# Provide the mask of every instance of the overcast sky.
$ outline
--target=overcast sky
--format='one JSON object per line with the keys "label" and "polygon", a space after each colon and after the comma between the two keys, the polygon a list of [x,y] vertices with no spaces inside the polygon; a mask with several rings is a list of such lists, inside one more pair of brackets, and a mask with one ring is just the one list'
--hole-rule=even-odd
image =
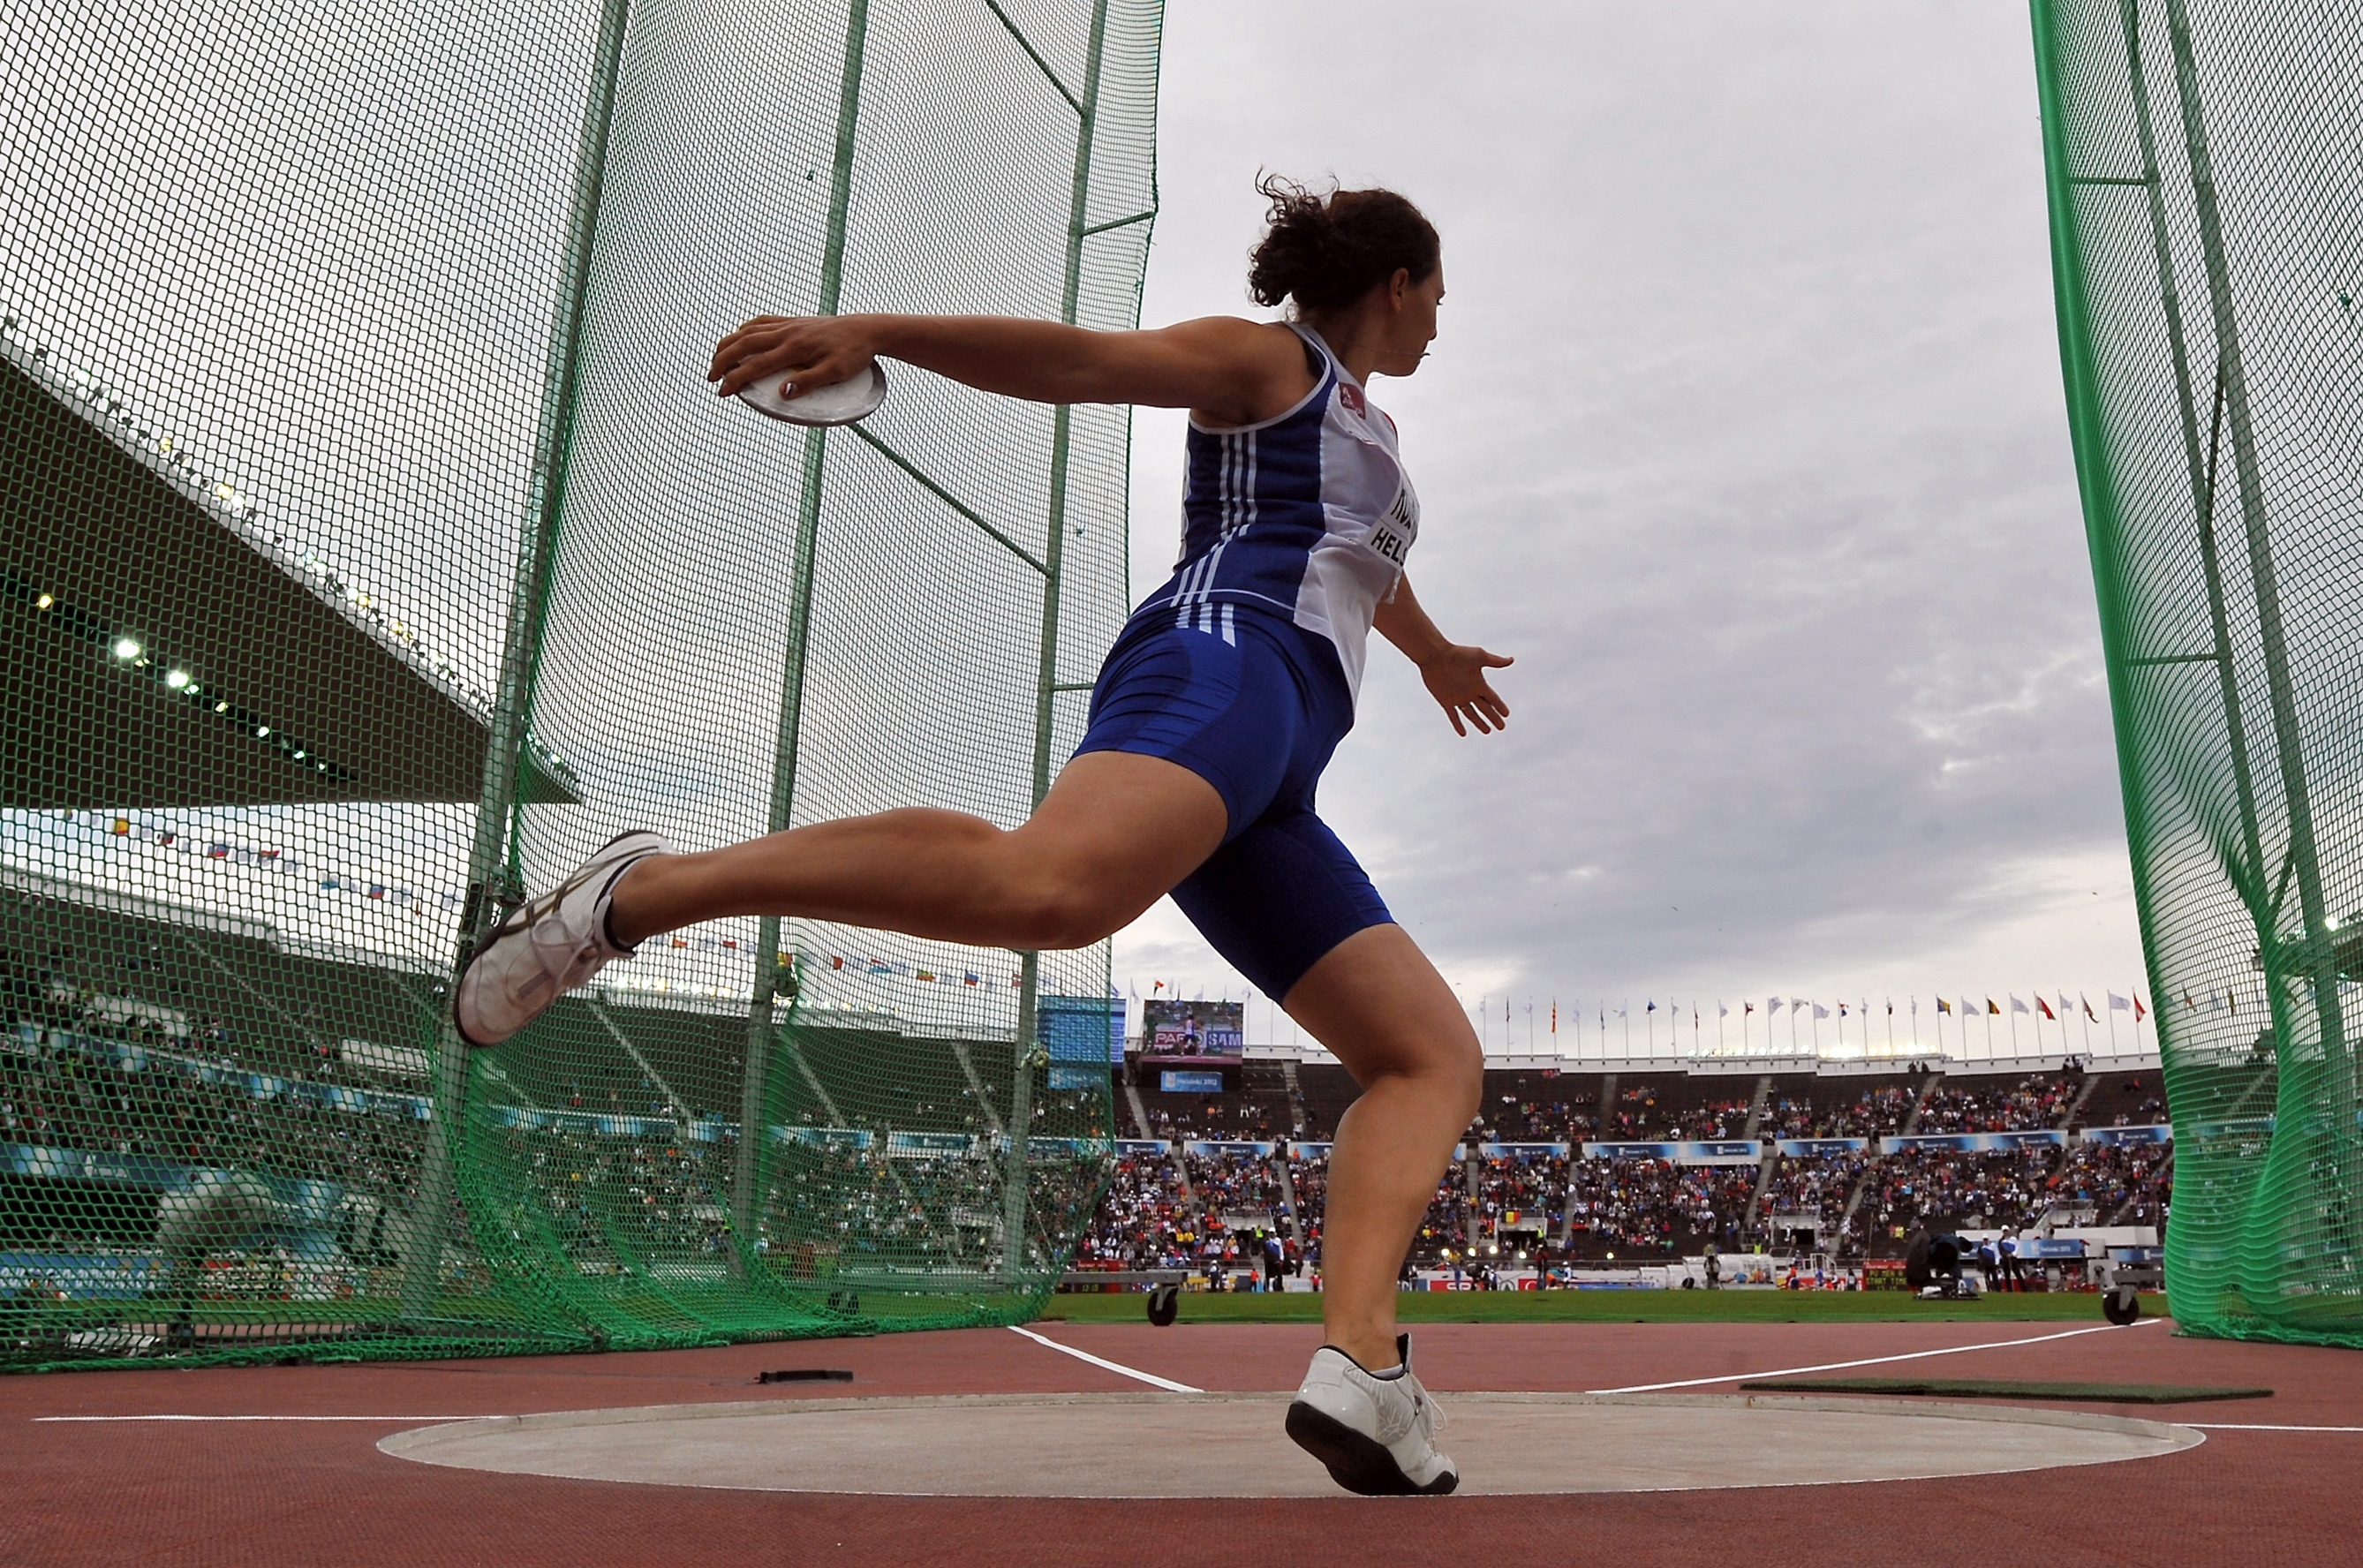
{"label": "overcast sky", "polygon": [[[1246,312],[1244,259],[1259,230],[1258,169],[1394,187],[1422,204],[1442,232],[1448,294],[1433,358],[1414,380],[1378,381],[1424,502],[1412,579],[1447,635],[1517,657],[1498,680],[1514,712],[1505,735],[1458,740],[1403,661],[1375,649],[1359,723],[1324,780],[1321,810],[1367,865],[1392,910],[1469,1000],[1538,1000],[1789,996],[1881,997],[2134,987],[2142,974],[2095,613],[2059,385],[2029,30],[2023,7],[1978,0],[1688,0],[1676,7],[1564,0],[1525,6],[1188,0],[1168,11],[1159,139],[1161,201],[1143,320]],[[1132,529],[1136,596],[1170,569],[1178,527],[1182,416],[1146,409],[1136,419]],[[1246,991],[1167,901],[1116,939],[1117,984]]]}

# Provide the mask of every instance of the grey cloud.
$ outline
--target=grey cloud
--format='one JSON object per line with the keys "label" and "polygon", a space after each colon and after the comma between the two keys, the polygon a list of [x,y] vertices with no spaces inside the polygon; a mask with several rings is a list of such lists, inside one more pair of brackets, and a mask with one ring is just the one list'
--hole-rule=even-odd
{"label": "grey cloud", "polygon": [[[2024,13],[2005,6],[1578,6],[1481,8],[1329,6],[1196,6],[1170,13],[1160,171],[1166,204],[1151,260],[1148,320],[1244,308],[1237,280],[1259,213],[1248,182],[1259,166],[1393,183],[1427,205],[1446,237],[1445,334],[1420,377],[1372,389],[1400,422],[1426,514],[1413,576],[1448,634],[1518,656],[1500,682],[1516,710],[1505,736],[1457,741],[1401,661],[1375,658],[1359,723],[1324,783],[1323,811],[1367,859],[1393,908],[1448,972],[1521,993],[1837,986],[1871,972],[1950,986],[1962,954],[2022,962],[2031,985],[2069,962],[2067,984],[2127,983],[2138,971],[2095,615],[2058,381],[2030,52]],[[1136,433],[1134,582],[1144,591],[1170,562],[1180,422],[1144,414]],[[1117,974],[1220,974],[1167,912],[1119,941]],[[2102,878],[2081,905],[2028,890],[2047,878]]]}

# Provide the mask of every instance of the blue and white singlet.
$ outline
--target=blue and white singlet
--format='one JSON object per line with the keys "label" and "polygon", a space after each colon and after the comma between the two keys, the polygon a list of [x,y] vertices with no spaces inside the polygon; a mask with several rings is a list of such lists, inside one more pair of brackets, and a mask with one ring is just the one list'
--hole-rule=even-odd
{"label": "blue and white singlet", "polygon": [[1350,724],[1376,606],[1392,592],[1418,529],[1419,505],[1399,458],[1394,429],[1315,334],[1297,326],[1318,382],[1294,407],[1270,420],[1228,430],[1190,425],[1182,554],[1173,576],[1137,607],[1108,656],[1093,691],[1088,731],[1077,752],[1116,751],[1158,756],[1192,769],[1219,791],[1228,814],[1226,842],[1171,894],[1216,950],[1269,996],[1283,999],[1299,977],[1342,940],[1392,917],[1359,864],[1314,811],[1318,777]]}
{"label": "blue and white singlet", "polygon": [[1393,422],[1373,404],[1316,334],[1296,327],[1320,373],[1318,382],[1293,408],[1271,419],[1230,429],[1189,424],[1182,556],[1172,577],[1136,610],[1136,622],[1163,609],[1179,624],[1218,633],[1233,621],[1224,610],[1239,605],[1285,618],[1332,643],[1350,690],[1359,692],[1367,639],[1378,602],[1391,595],[1419,530],[1419,502],[1401,460]]}

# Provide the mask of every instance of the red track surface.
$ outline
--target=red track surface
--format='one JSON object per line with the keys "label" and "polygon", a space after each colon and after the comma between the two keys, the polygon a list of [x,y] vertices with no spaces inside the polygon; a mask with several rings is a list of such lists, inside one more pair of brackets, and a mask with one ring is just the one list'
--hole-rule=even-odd
{"label": "red track surface", "polygon": [[[2095,1562],[2150,1565],[2351,1564],[2363,1560],[2363,1433],[2210,1430],[2206,1444],[2162,1460],[2020,1475],[1842,1486],[1614,1496],[1230,1503],[875,1498],[699,1490],[478,1474],[383,1456],[374,1442],[425,1418],[724,1400],[1037,1391],[1138,1391],[1141,1385],[997,1330],[705,1351],[429,1364],[79,1374],[0,1378],[0,1562],[39,1563],[565,1564],[823,1562],[1001,1564],[1404,1562],[1722,1564]],[[1434,1325],[1419,1333],[1419,1370],[1435,1389],[1581,1390],[1745,1374],[2054,1334],[2071,1325]],[[1862,1369],[1863,1376],[1904,1374],[2273,1386],[2273,1399],[2122,1409],[2125,1415],[2190,1422],[2363,1427],[2363,1354],[2181,1339],[2156,1325]],[[1311,1327],[1051,1325],[1037,1331],[1116,1362],[1211,1390],[1292,1387],[1319,1336]],[[367,1421],[54,1422],[38,1417],[161,1413],[368,1416]],[[796,1365],[851,1368],[854,1384],[755,1386],[757,1372]],[[1111,1465],[1154,1465],[1155,1453],[1110,1453]]]}

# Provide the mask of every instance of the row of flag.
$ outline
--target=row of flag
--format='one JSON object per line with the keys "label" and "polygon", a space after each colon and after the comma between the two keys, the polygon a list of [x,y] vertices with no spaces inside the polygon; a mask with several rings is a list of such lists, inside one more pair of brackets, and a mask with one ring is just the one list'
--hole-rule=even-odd
{"label": "row of flag", "polygon": [[[383,878],[341,872],[316,876],[301,856],[273,846],[205,835],[192,836],[122,815],[101,818],[109,837],[190,854],[203,859],[302,877],[323,892],[344,893],[424,913],[431,900],[456,911],[461,901],[457,892],[446,891],[434,900],[402,883]],[[841,955],[826,955],[830,969],[908,979],[917,983],[980,987],[988,983],[985,976],[972,971],[941,971],[882,957],[850,958]],[[669,938],[668,949],[704,952],[752,951],[753,941],[707,933],[676,933]],[[1022,974],[1012,971],[1007,981],[1012,988],[1022,986]],[[793,966],[793,956],[781,955],[782,967]]]}
{"label": "row of flag", "polygon": [[[2053,1022],[2080,1015],[2091,1023],[2104,1022],[2086,994],[2079,992],[2074,1001],[2062,990],[2054,999],[2034,992],[2032,1004],[2014,994],[2008,995],[2009,1013],[2036,1015]],[[1761,1007],[1768,1020],[1786,1010],[1793,1016],[1810,1016],[1814,1020],[1868,1018],[1873,1012],[1869,1003],[1837,1000],[1833,1007],[1807,998],[1769,996]],[[1958,992],[1955,998],[1936,997],[1936,1012],[1947,1016],[2005,1016],[2003,1005],[1990,997],[1979,999]],[[2105,991],[2105,1004],[2111,1011],[2130,1011],[2137,1024],[2151,1011],[2142,998]],[[1641,1014],[1651,1021],[1663,1010],[1671,1022],[1680,1021],[1684,1004],[1670,1000],[1662,1005],[1647,998]],[[1603,1025],[1608,1017],[1629,1019],[1633,1013],[1628,1002],[1614,1006],[1600,1002],[1595,1021]],[[1554,1035],[1559,1032],[1560,1007],[1555,997],[1548,1004],[1548,1029]],[[1719,1020],[1733,1017],[1731,1007],[1718,998],[1712,1014]],[[1755,999],[1744,999],[1740,1012],[1743,1021],[1760,1010]],[[2209,996],[2211,1010],[2237,1007],[2235,1001]],[[1697,1001],[1689,1003],[1691,1021],[1697,1026],[1706,1015]],[[1506,1024],[1514,1021],[1515,1002],[1505,998],[1502,1017]],[[1921,1012],[1917,997],[1908,998],[1904,1010],[1914,1017]],[[1885,1000],[1884,1014],[1892,1019],[1899,1010],[1892,998]],[[1584,1019],[1581,1006],[1571,1009],[1571,1022],[1581,1025]],[[1481,999],[1480,1013],[1490,1017],[1490,998]],[[2187,994],[2181,999],[2195,1011],[2199,1005]],[[1535,1011],[1535,1003],[1531,999],[1524,1005],[1530,1019]]]}
{"label": "row of flag", "polygon": [[[2077,1002],[2071,1003],[2063,991],[2057,995],[2058,1009],[2039,992],[2034,994],[2033,1008],[2014,994],[2008,997],[2011,1014],[2038,1013],[2044,1019],[2053,1021],[2073,1017],[2079,1010],[2089,1021],[2102,1022],[2090,1001],[2080,993]],[[1941,1014],[2003,1016],[2003,1008],[1989,996],[1980,1010],[1975,999],[1963,996],[1952,1000],[1940,997],[1936,999],[1936,1011]],[[2113,1011],[2131,1010],[2137,1024],[2148,1015],[2148,1006],[2138,997],[2123,997],[2112,991],[2106,994],[2108,1007]]]}
{"label": "row of flag", "polygon": [[[850,960],[839,955],[826,955],[831,971],[848,971],[881,977],[889,977],[907,978],[918,983],[936,984],[960,984],[971,988],[985,984],[983,977],[974,971],[939,972],[904,962],[871,956],[864,960]],[[1008,977],[1010,988],[1022,987],[1022,971],[1011,971]],[[674,938],[674,945],[681,945],[680,938]]]}
{"label": "row of flag", "polygon": [[[202,859],[256,868],[316,880],[319,891],[347,893],[423,912],[429,899],[406,885],[373,876],[343,872],[315,873],[302,857],[278,847],[203,835],[194,837],[117,815],[106,821],[107,836],[193,855]],[[444,907],[457,909],[460,901],[456,893],[447,892],[440,897]]]}

